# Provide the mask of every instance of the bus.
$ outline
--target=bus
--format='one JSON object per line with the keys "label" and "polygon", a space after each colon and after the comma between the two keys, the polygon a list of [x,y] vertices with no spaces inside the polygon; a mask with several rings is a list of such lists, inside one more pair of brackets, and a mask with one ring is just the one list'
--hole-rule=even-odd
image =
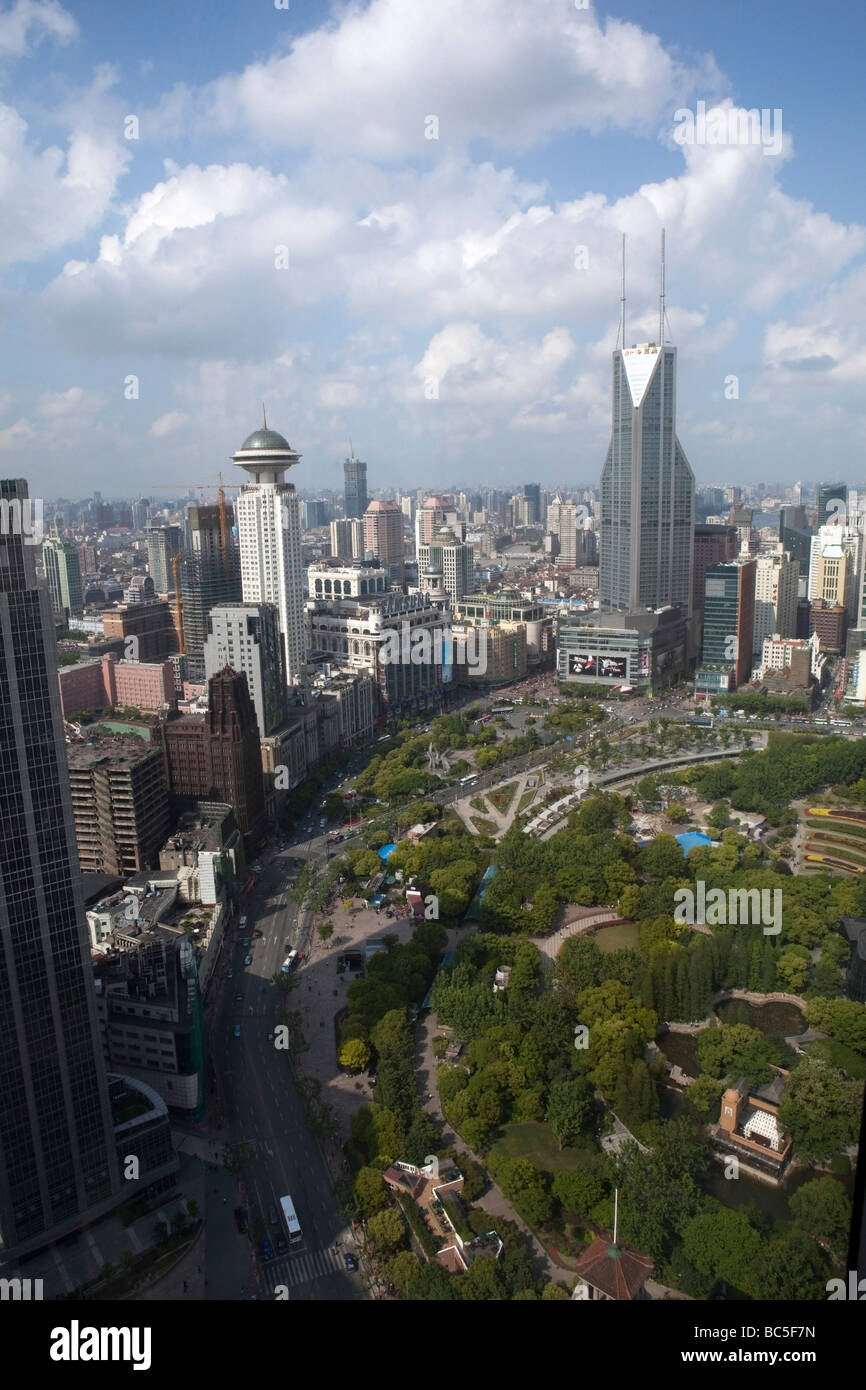
{"label": "bus", "polygon": [[459,784],[461,787],[473,784],[478,780],[478,774],[472,774],[460,779]]}
{"label": "bus", "polygon": [[290,1246],[300,1244],[303,1238],[301,1229],[292,1200],[289,1195],[284,1195],[279,1200],[283,1221]]}
{"label": "bus", "polygon": [[298,953],[296,949],[292,949],[287,956],[281,968],[282,973],[290,973],[290,972],[296,963],[298,958]]}
{"label": "bus", "polygon": [[509,703],[494,707],[492,707],[490,711],[491,715],[507,714],[513,709],[513,705]]}

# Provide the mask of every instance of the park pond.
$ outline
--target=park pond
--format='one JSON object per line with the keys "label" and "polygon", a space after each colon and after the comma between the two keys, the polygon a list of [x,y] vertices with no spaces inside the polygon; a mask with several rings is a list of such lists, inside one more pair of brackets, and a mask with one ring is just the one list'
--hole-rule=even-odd
{"label": "park pond", "polygon": [[[726,999],[716,1004],[715,1011],[724,1024],[746,1024],[781,1042],[785,1037],[798,1035],[806,1029],[806,1022],[800,1009],[795,1005],[779,1001],[768,1001],[760,1005],[737,999]],[[655,1039],[666,1059],[681,1068],[687,1075],[697,1076],[697,1035],[669,1031]]]}

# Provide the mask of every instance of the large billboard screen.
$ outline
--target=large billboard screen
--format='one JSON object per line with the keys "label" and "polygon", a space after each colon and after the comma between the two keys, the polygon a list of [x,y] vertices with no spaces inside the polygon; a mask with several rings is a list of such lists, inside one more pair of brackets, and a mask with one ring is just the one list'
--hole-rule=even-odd
{"label": "large billboard screen", "polygon": [[589,676],[599,679],[607,679],[623,681],[628,679],[628,658],[624,655],[606,655],[595,653],[570,653],[569,658],[569,675]]}

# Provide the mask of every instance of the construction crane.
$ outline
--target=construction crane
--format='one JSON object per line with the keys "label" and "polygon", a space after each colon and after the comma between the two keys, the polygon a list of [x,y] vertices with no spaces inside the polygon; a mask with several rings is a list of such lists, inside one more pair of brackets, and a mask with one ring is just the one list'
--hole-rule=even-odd
{"label": "construction crane", "polygon": [[175,622],[178,638],[179,653],[183,655],[185,651],[185,644],[180,586],[180,569],[182,558],[181,553],[176,553],[171,558],[171,562],[174,587],[174,602]]}
{"label": "construction crane", "polygon": [[216,488],[218,496],[220,535],[220,544],[223,568],[225,569],[227,560],[228,530],[226,500],[226,492],[230,490],[237,491],[241,490],[242,484],[225,484],[221,470],[218,474],[219,484],[206,483],[177,482],[170,484],[152,485],[155,490],[169,490],[174,491],[179,488],[204,491]]}

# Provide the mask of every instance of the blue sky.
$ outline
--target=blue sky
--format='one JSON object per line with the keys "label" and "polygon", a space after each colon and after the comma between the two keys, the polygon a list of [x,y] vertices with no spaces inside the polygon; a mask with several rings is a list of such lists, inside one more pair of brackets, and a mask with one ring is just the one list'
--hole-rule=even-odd
{"label": "blue sky", "polygon": [[[152,484],[212,478],[255,424],[264,398],[271,422],[304,454],[294,480],[300,488],[338,487],[349,434],[374,486],[596,484],[610,432],[610,355],[617,329],[620,233],[628,234],[629,339],[655,338],[659,231],[667,228],[669,329],[679,351],[678,433],[699,481],[790,483],[836,474],[862,486],[866,190],[862,156],[864,15],[859,4],[666,5],[628,0],[581,11],[569,0],[503,6],[500,0],[380,0],[352,6],[176,3],[138,6],[0,0],[0,307],[4,361],[0,387],[0,466],[46,496],[147,495]],[[705,108],[781,109],[782,150],[766,155],[759,143],[677,144],[675,114]],[[137,118],[138,139],[124,139],[126,117]]]}

